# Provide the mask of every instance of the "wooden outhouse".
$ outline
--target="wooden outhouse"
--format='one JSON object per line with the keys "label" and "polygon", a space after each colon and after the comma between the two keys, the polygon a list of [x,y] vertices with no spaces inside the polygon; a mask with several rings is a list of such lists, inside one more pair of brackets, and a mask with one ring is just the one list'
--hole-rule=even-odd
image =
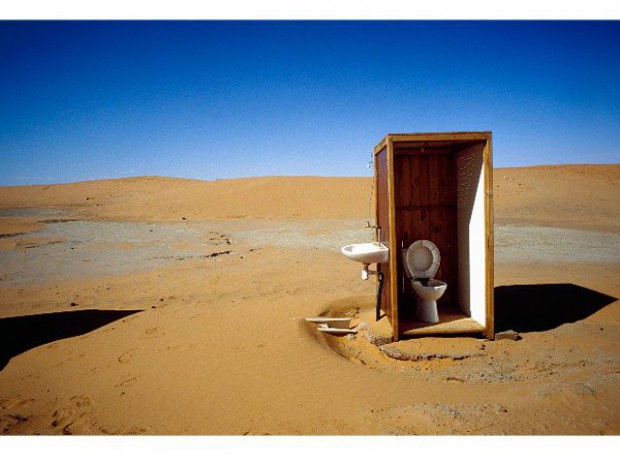
{"label": "wooden outhouse", "polygon": [[[490,339],[494,339],[494,258],[492,153],[491,132],[449,132],[439,133],[387,134],[374,149],[374,187],[376,195],[376,223],[383,243],[389,247],[389,262],[377,265],[384,278],[379,306],[390,321],[394,341],[405,336],[469,333],[480,333]],[[439,323],[425,323],[415,318],[416,295],[405,272],[404,251],[417,240],[429,240],[437,246],[440,254],[440,265],[435,278],[448,284],[445,293],[438,301]]]}

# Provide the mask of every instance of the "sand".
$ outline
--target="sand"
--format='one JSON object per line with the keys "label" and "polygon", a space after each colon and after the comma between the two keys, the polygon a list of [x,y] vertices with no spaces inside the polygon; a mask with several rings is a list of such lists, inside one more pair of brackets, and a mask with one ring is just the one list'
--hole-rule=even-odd
{"label": "sand", "polygon": [[523,339],[490,341],[477,337],[418,338],[377,346],[362,332],[351,338],[320,335],[304,317],[350,315],[356,323],[370,320],[373,312],[374,282],[359,280],[360,268],[339,253],[340,246],[372,237],[364,225],[369,216],[370,178],[273,177],[208,182],[166,178],[132,178],[61,185],[0,188],[0,330],[4,345],[0,357],[0,430],[3,434],[280,435],[404,435],[471,434],[615,435],[620,433],[620,222],[620,164],[495,169],[496,254],[495,273],[497,330],[517,330]]}

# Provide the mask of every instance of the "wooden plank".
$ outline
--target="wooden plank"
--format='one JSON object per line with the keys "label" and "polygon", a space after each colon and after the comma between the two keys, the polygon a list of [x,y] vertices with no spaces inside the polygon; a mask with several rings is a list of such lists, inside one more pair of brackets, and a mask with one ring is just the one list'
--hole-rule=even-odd
{"label": "wooden plank", "polygon": [[421,176],[420,158],[419,156],[416,156],[408,158],[410,173],[410,184],[409,193],[410,195],[405,204],[411,206],[420,204],[420,191],[421,187],[420,174]]}
{"label": "wooden plank", "polygon": [[459,141],[463,142],[476,141],[480,141],[489,139],[491,135],[490,130],[485,132],[456,132],[434,133],[403,133],[393,134],[391,133],[387,136],[392,143],[414,141],[423,141],[427,142],[436,141]]}
{"label": "wooden plank", "polygon": [[[390,230],[388,209],[389,210],[387,147],[375,155],[375,165],[377,181],[376,182],[376,224],[382,228],[382,241],[389,241]],[[388,320],[392,321],[392,304],[389,289],[390,277],[390,269],[389,264],[379,264],[378,269],[384,274],[384,282],[380,305]]]}
{"label": "wooden plank", "polygon": [[440,254],[449,253],[448,248],[451,242],[451,238],[453,231],[451,230],[452,222],[449,218],[454,214],[450,210],[439,208],[428,209],[429,217],[429,234],[427,238],[435,244],[436,244],[439,249]]}
{"label": "wooden plank", "polygon": [[407,157],[400,157],[401,163],[401,170],[399,176],[401,179],[402,189],[401,196],[397,205],[410,205],[411,193],[412,188],[411,181],[411,160]]}
{"label": "wooden plank", "polygon": [[[427,239],[437,246],[441,258],[439,264],[439,269],[436,273],[435,278],[448,283],[448,291],[450,291],[452,281],[448,275],[446,256],[445,244],[449,239],[445,236],[449,235],[448,226],[444,220],[445,215],[443,209],[433,209],[429,211],[429,234]],[[442,299],[446,298],[445,293]]]}
{"label": "wooden plank", "polygon": [[481,142],[478,140],[469,141],[455,140],[402,140],[394,143],[394,147],[395,153],[402,150],[417,149],[431,150],[448,150],[453,153],[465,148],[470,145]]}
{"label": "wooden plank", "polygon": [[373,152],[375,155],[382,151],[383,149],[387,149],[387,143],[390,138],[390,135],[388,134],[375,146]]}
{"label": "wooden plank", "polygon": [[406,229],[405,218],[397,209],[396,212],[397,212],[395,216],[396,222],[396,236],[400,244],[400,239],[402,235]]}
{"label": "wooden plank", "polygon": [[418,155],[451,155],[457,151],[458,151],[458,146],[441,146],[437,148],[413,147],[401,147],[397,150],[395,150],[395,156],[401,156],[406,157]]}
{"label": "wooden plank", "polygon": [[493,174],[492,151],[492,143],[490,134],[483,151],[483,165],[485,168],[485,223],[487,249],[486,266],[486,300],[487,304],[486,313],[486,325],[485,336],[489,339],[494,339],[495,335],[494,320],[494,222],[493,199]]}
{"label": "wooden plank", "polygon": [[443,253],[441,257],[440,267],[436,276],[437,279],[447,283],[448,287],[441,300],[442,303],[452,303],[454,301],[454,291],[456,286],[454,264],[454,256]]}
{"label": "wooden plank", "polygon": [[[378,199],[379,193],[378,178],[377,159],[378,153],[373,153],[373,181],[374,203],[374,211],[375,215],[374,224],[379,226],[379,206]],[[378,273],[375,277],[375,297],[377,294],[379,283]],[[379,240],[378,239],[378,231],[375,227],[375,241]],[[379,302],[380,308],[384,307],[383,306],[380,297]],[[381,270],[379,266],[377,266],[377,270]]]}
{"label": "wooden plank", "polygon": [[402,245],[408,248],[415,240],[415,232],[416,222],[419,220],[416,216],[415,210],[407,210],[405,213],[407,220],[407,225],[408,231],[407,240]]}
{"label": "wooden plank", "polygon": [[394,147],[394,143],[408,143],[422,142],[430,147],[434,143],[466,143],[470,142],[490,139],[491,135],[491,131],[484,131],[480,132],[454,132],[432,133],[388,133],[374,148],[373,153],[376,154],[387,147],[389,141],[393,144],[393,150],[397,150],[397,147]]}
{"label": "wooden plank", "polygon": [[408,209],[405,209],[400,211],[397,210],[397,216],[400,220],[400,225],[399,232],[398,236],[400,239],[399,247],[406,246],[413,242],[411,238],[412,218],[412,211]]}
{"label": "wooden plank", "polygon": [[436,155],[438,156],[428,156],[426,157],[428,169],[428,205],[436,205],[441,203],[440,192],[442,183],[444,182],[441,175],[441,167],[440,165],[443,161],[443,157]]}
{"label": "wooden plank", "polygon": [[389,283],[389,287],[392,310],[392,319],[393,341],[399,341],[399,323],[398,300],[398,282],[397,255],[398,251],[396,233],[395,205],[394,178],[394,159],[392,143],[388,138],[387,151],[388,192],[388,205],[389,227],[390,231],[389,240],[390,258],[389,265],[391,278]]}
{"label": "wooden plank", "polygon": [[430,228],[428,239],[437,245],[440,253],[441,259],[439,271],[435,278],[448,283],[448,289],[444,298],[447,301],[453,301],[454,287],[457,281],[456,263],[453,257],[456,252],[456,211],[444,209],[433,209],[429,211],[430,217]]}
{"label": "wooden plank", "polygon": [[445,182],[444,187],[442,190],[442,203],[452,204],[456,206],[457,202],[457,158],[454,156],[445,157],[445,162],[443,168],[442,175]]}
{"label": "wooden plank", "polygon": [[402,211],[427,210],[440,209],[453,210],[457,209],[455,204],[440,204],[438,205],[405,205],[396,207],[397,212]]}
{"label": "wooden plank", "polygon": [[401,141],[395,143],[395,154],[404,154],[406,157],[409,152],[411,155],[418,154],[426,155],[437,154],[453,154],[466,149],[481,142],[480,140],[467,141],[457,140],[435,140],[433,141]]}
{"label": "wooden plank", "polygon": [[422,218],[422,210],[411,210],[410,235],[410,240],[408,245],[411,245],[414,241],[419,240],[422,236],[423,223]]}
{"label": "wooden plank", "polygon": [[433,198],[431,203],[434,205],[442,205],[450,202],[450,195],[447,195],[454,186],[450,186],[450,180],[448,177],[448,166],[451,160],[455,160],[455,157],[444,155],[438,155],[433,157],[435,161],[432,168],[433,172],[433,183],[434,185],[432,190]]}
{"label": "wooden plank", "polygon": [[[378,193],[379,189],[378,182],[378,178],[377,159],[378,153],[374,153],[373,164],[373,181],[374,201],[375,225],[379,225],[379,212]],[[378,232],[375,228],[375,240],[378,240]]]}
{"label": "wooden plank", "polygon": [[430,237],[431,221],[430,214],[430,210],[423,209],[419,211],[419,220],[420,218],[419,228],[417,232],[417,239],[427,239]]}
{"label": "wooden plank", "polygon": [[414,327],[405,327],[408,329],[403,329],[401,335],[404,336],[436,335],[449,334],[477,333],[485,333],[485,327],[471,318],[464,318],[453,322],[441,323],[431,326],[426,326],[422,325]]}
{"label": "wooden plank", "polygon": [[456,208],[448,214],[445,219],[448,223],[450,232],[448,244],[445,245],[447,254],[451,254],[456,256],[458,252],[458,233]]}
{"label": "wooden plank", "polygon": [[429,224],[429,232],[427,239],[434,243],[439,248],[440,254],[448,241],[448,237],[445,237],[449,232],[445,223],[444,218],[443,209],[437,209],[433,208],[428,210]]}
{"label": "wooden plank", "polygon": [[420,184],[419,189],[418,204],[426,205],[430,204],[430,161],[431,157],[426,157],[420,154],[417,158],[419,165],[419,170],[420,170],[418,179]]}
{"label": "wooden plank", "polygon": [[411,206],[415,205],[419,196],[420,183],[419,182],[419,157],[415,156],[416,157],[406,157],[408,162],[409,176],[409,184],[408,193],[407,206]]}
{"label": "wooden plank", "polygon": [[400,157],[394,156],[395,172],[394,178],[395,180],[395,204],[397,208],[400,204],[403,197],[403,192],[405,188],[406,178],[403,174],[404,167],[405,161]]}
{"label": "wooden plank", "polygon": [[396,216],[398,227],[397,231],[398,251],[397,255],[398,259],[398,272],[399,294],[398,300],[399,304],[399,312],[400,318],[406,317],[411,305],[412,298],[411,297],[412,290],[410,281],[406,277],[405,269],[406,265],[402,254],[403,246],[410,244],[411,213],[408,209],[402,210],[397,209]]}

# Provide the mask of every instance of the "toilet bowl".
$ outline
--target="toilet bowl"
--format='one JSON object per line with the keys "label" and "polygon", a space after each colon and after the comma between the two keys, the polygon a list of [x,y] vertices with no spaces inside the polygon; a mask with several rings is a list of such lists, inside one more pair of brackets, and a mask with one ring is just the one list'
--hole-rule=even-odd
{"label": "toilet bowl", "polygon": [[407,276],[411,277],[412,287],[417,296],[417,301],[416,316],[419,320],[430,323],[435,323],[439,322],[437,306],[437,300],[442,297],[447,288],[447,284],[439,280],[433,279],[439,269],[440,261],[440,254],[436,245],[430,241],[426,240],[417,240],[407,250],[405,262],[406,266]]}

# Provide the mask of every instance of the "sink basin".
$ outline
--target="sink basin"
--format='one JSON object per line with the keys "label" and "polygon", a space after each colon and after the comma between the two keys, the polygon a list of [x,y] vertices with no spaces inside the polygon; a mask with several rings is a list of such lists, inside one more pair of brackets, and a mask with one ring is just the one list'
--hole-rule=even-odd
{"label": "sink basin", "polygon": [[364,264],[377,263],[387,263],[389,259],[389,249],[384,244],[376,242],[368,243],[353,244],[342,247],[341,252],[347,257],[353,260]]}

